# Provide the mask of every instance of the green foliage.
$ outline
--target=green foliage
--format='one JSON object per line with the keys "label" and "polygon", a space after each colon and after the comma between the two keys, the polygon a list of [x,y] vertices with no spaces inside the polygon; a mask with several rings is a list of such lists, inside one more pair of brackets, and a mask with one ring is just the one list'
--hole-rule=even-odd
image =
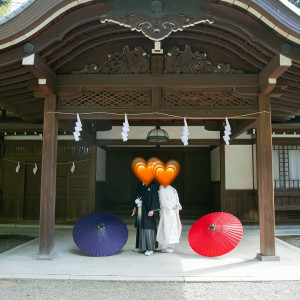
{"label": "green foliage", "polygon": [[297,7],[300,8],[300,0],[288,0],[289,2],[293,4]]}
{"label": "green foliage", "polygon": [[8,13],[9,13],[10,10],[9,9],[11,2],[11,0],[0,0],[0,18]]}
{"label": "green foliage", "polygon": [[5,5],[3,6],[8,6],[9,5],[11,1],[9,0],[0,0],[0,6]]}

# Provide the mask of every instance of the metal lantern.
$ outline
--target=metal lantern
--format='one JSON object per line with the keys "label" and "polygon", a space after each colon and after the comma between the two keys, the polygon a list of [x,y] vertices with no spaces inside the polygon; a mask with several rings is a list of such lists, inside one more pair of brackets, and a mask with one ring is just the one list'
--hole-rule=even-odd
{"label": "metal lantern", "polygon": [[158,142],[156,143],[165,142],[169,140],[169,138],[168,133],[164,130],[160,128],[155,128],[150,131],[147,136],[147,140],[150,142]]}

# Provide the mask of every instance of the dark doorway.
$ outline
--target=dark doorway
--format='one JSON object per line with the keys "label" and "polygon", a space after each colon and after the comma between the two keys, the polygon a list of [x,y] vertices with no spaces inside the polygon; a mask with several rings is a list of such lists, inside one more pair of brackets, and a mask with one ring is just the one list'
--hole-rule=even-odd
{"label": "dark doorway", "polygon": [[210,147],[204,147],[187,148],[179,147],[137,148],[121,148],[113,147],[107,149],[106,164],[106,181],[97,185],[97,190],[96,209],[108,211],[120,216],[130,216],[130,206],[138,181],[131,168],[131,162],[136,157],[141,157],[147,160],[152,157],[157,157],[165,163],[173,158],[180,163],[180,173],[171,185],[177,190],[183,209],[181,213],[182,218],[187,219],[196,219],[212,211],[213,207],[211,196],[210,155]]}

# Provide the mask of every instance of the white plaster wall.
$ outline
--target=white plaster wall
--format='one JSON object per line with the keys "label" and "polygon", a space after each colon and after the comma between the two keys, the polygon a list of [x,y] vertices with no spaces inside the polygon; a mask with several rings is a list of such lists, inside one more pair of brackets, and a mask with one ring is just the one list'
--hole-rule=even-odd
{"label": "white plaster wall", "polygon": [[[220,139],[220,132],[210,131],[205,130],[203,126],[188,126],[189,134],[188,139]],[[130,131],[128,133],[128,139],[138,139],[145,140],[149,131],[155,128],[154,126],[130,126]],[[122,126],[113,126],[111,130],[102,132],[98,131],[97,134],[97,139],[122,139],[121,134],[122,130]],[[180,139],[182,134],[182,126],[162,126],[161,128],[167,131],[170,139]],[[130,120],[128,124],[130,125]]]}
{"label": "white plaster wall", "polygon": [[220,181],[220,147],[216,147],[210,152],[211,162],[211,181],[214,182]]}
{"label": "white plaster wall", "polygon": [[252,150],[252,145],[229,145],[225,147],[225,188],[228,189],[238,190],[253,189],[253,173]]}
{"label": "white plaster wall", "polygon": [[256,148],[256,144],[254,144],[253,147],[253,181],[254,189],[257,190],[257,161]]}
{"label": "white plaster wall", "polygon": [[247,133],[248,132],[245,132],[241,134],[237,137],[234,139],[252,139],[252,135]]}
{"label": "white plaster wall", "polygon": [[96,171],[96,181],[106,181],[106,151],[102,149],[99,147],[97,147],[97,154]]}

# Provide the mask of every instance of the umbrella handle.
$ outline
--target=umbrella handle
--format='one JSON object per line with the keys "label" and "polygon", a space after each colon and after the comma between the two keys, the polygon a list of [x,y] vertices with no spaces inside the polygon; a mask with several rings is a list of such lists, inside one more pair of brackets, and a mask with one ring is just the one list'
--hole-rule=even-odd
{"label": "umbrella handle", "polygon": [[105,229],[105,225],[106,224],[102,223],[98,225],[98,229]]}
{"label": "umbrella handle", "polygon": [[208,229],[211,230],[215,230],[216,226],[216,225],[211,224]]}

